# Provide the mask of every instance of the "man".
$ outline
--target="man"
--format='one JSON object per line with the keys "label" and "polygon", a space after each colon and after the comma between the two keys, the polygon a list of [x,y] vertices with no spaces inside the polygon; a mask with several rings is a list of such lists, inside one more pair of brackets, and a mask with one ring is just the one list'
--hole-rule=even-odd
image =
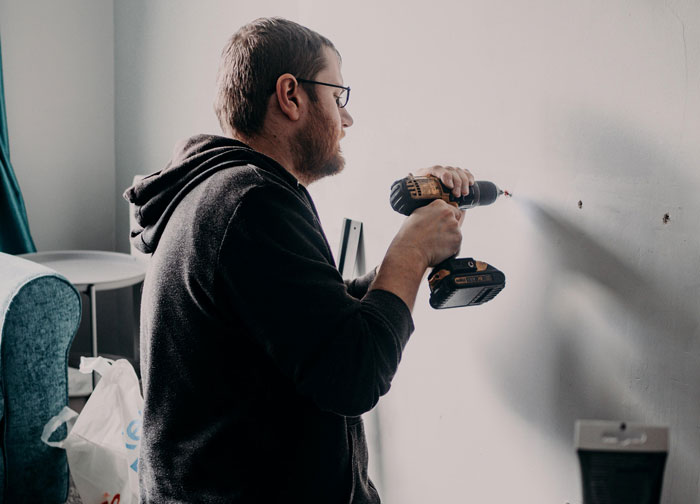
{"label": "man", "polygon": [[[199,135],[178,146],[169,165],[128,190],[124,195],[135,204],[139,227],[131,232],[135,245],[152,256],[144,286],[142,312],[142,372],[145,402],[140,468],[142,502],[153,503],[379,503],[379,497],[367,474],[367,449],[360,415],[370,410],[388,389],[413,326],[411,315],[416,293],[428,267],[459,252],[462,212],[439,200],[417,211],[405,220],[377,271],[346,284],[339,275],[306,185],[344,168],[339,143],[353,120],[345,107],[350,89],[343,86],[339,54],[329,39],[284,19],[259,19],[237,31],[223,51],[215,108],[226,137]],[[458,194],[467,194],[474,177],[463,169],[435,167],[422,171],[440,176]]]}

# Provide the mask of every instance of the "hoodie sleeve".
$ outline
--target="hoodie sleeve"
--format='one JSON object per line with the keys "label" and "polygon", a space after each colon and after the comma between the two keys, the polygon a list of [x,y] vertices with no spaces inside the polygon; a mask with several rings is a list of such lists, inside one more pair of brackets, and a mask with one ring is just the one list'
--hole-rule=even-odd
{"label": "hoodie sleeve", "polygon": [[413,327],[410,311],[400,298],[387,291],[373,289],[360,298],[353,297],[330,259],[325,239],[313,213],[298,195],[284,187],[270,185],[253,189],[243,197],[228,225],[219,253],[218,266],[224,295],[255,338],[285,375],[290,377],[299,393],[309,398],[321,409],[348,416],[359,415],[371,409],[388,390]]}

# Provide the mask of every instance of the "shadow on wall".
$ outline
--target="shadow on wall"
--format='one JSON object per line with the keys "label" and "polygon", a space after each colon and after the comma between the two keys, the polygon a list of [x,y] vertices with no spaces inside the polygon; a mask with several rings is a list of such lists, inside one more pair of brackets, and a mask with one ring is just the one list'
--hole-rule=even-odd
{"label": "shadow on wall", "polygon": [[[560,272],[560,277],[549,279],[539,311],[536,334],[531,334],[501,358],[498,368],[502,375],[496,377],[510,406],[525,420],[547,430],[568,448],[572,446],[574,420],[581,418],[620,419],[667,425],[671,428],[671,451],[665,479],[666,496],[672,486],[674,502],[697,500],[697,475],[700,470],[700,420],[700,315],[697,309],[697,272],[691,263],[694,236],[687,247],[677,246],[688,241],[664,242],[664,234],[644,233],[646,223],[626,222],[623,214],[616,214],[620,234],[612,247],[554,209],[531,200],[518,198],[544,242],[552,245],[552,271]],[[647,209],[639,205],[661,205],[674,200],[681,210],[683,204],[696,206],[692,184],[682,178],[680,154],[663,152],[660,140],[646,139],[638,130],[613,126],[609,119],[587,116],[569,132],[577,144],[570,146],[587,177],[613,193],[615,189],[630,187],[627,211],[636,218]],[[645,262],[633,250],[626,254],[624,239],[632,237],[647,244]],[[525,344],[542,349],[532,370],[521,361]],[[645,264],[653,265],[653,271],[644,271]],[[668,264],[661,259],[662,253],[670,259]]]}
{"label": "shadow on wall", "polygon": [[633,268],[582,229],[539,204],[530,201],[525,203],[530,211],[533,218],[545,235],[551,237],[551,241],[557,243],[559,260],[565,270],[577,273],[596,283],[614,295],[615,299],[635,318],[654,328],[660,332],[665,332],[669,330],[668,320],[672,320],[676,338],[686,339],[692,336],[699,322],[698,313],[685,306],[663,302],[669,297],[668,292],[674,290],[672,285],[659,285],[658,281],[652,281],[650,275]]}
{"label": "shadow on wall", "polygon": [[545,235],[558,240],[560,261],[567,272],[568,291],[553,289],[552,310],[548,315],[553,358],[551,378],[556,385],[551,392],[552,420],[559,427],[560,441],[570,447],[573,436],[573,421],[581,418],[604,419],[623,419],[671,426],[671,455],[668,462],[665,487],[674,486],[676,498],[697,497],[696,478],[700,464],[696,457],[700,450],[700,405],[697,400],[700,390],[700,317],[689,306],[664,302],[674,289],[673,285],[650,281],[649,276],[630,266],[588,234],[544,207],[530,203],[533,214]]}

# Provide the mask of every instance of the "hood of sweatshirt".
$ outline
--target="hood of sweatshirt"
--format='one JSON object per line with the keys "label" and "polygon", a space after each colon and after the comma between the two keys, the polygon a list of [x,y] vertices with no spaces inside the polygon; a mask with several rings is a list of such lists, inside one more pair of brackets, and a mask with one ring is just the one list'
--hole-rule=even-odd
{"label": "hood of sweatshirt", "polygon": [[164,169],[147,176],[126,190],[122,196],[132,204],[136,225],[130,230],[130,238],[135,247],[142,252],[150,254],[154,252],[172,213],[182,199],[196,186],[217,171],[228,168],[250,164],[271,170],[297,185],[296,178],[274,160],[254,150],[242,142],[229,138],[211,135],[198,135],[177,143],[171,160]]}

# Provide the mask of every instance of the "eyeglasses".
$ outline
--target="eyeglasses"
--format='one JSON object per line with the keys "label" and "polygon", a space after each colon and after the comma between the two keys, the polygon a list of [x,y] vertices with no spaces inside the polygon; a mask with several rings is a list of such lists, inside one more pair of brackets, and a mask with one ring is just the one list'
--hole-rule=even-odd
{"label": "eyeglasses", "polygon": [[351,88],[348,86],[344,86],[328,83],[321,82],[312,80],[297,78],[298,82],[314,84],[327,86],[332,87],[339,88],[343,90],[336,98],[336,103],[339,108],[343,108],[348,104],[349,98]]}

